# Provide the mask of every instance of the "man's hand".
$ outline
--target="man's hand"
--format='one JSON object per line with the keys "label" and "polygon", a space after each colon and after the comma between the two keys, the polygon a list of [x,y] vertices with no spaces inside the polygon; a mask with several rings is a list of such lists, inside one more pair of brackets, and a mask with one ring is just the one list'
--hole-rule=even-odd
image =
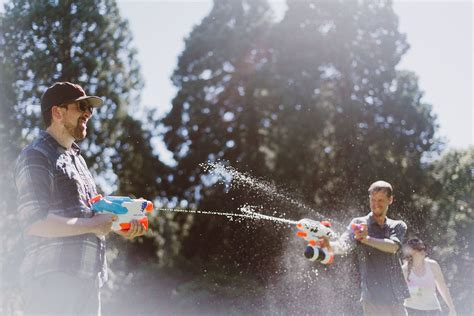
{"label": "man's hand", "polygon": [[94,233],[98,236],[103,236],[107,235],[111,230],[112,232],[112,227],[113,221],[117,220],[117,216],[113,214],[95,214],[91,219],[90,217],[91,223],[91,227],[92,233]]}
{"label": "man's hand", "polygon": [[317,241],[316,244],[318,247],[323,248],[328,248],[332,247],[330,245],[329,238],[325,237],[323,237]]}
{"label": "man's hand", "polygon": [[361,242],[367,239],[368,233],[368,229],[367,231],[366,227],[362,227],[360,228],[355,228],[354,231],[354,238],[359,241]]}
{"label": "man's hand", "polygon": [[126,231],[116,231],[117,234],[129,239],[132,239],[136,237],[144,235],[146,233],[146,229],[144,225],[140,224],[137,220],[132,220],[131,223],[130,229]]}

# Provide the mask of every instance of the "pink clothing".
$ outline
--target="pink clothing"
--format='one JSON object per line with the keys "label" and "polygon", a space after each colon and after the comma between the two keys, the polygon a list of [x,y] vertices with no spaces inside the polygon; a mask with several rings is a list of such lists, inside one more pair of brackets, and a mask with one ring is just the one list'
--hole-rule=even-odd
{"label": "pink clothing", "polygon": [[440,304],[436,294],[436,285],[434,276],[430,266],[429,259],[425,257],[424,263],[425,271],[424,275],[420,276],[416,275],[414,271],[412,270],[408,278],[410,279],[407,282],[411,297],[405,300],[404,305],[409,308],[421,310],[441,310]]}

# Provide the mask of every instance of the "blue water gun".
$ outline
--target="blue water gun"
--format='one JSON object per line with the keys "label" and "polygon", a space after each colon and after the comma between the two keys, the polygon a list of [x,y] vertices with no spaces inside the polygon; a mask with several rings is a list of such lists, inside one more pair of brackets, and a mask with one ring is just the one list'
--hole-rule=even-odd
{"label": "blue water gun", "polygon": [[108,213],[117,215],[118,219],[113,222],[112,230],[117,231],[126,231],[130,229],[132,220],[136,220],[148,230],[148,222],[147,213],[151,213],[153,206],[152,202],[142,199],[133,199],[129,197],[121,196],[112,196],[102,197],[102,195],[97,195],[90,200],[92,212],[101,213]]}

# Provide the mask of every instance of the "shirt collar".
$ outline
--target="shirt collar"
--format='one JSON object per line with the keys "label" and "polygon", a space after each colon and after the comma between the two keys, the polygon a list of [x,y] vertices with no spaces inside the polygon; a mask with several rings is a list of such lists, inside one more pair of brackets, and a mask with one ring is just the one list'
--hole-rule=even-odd
{"label": "shirt collar", "polygon": [[70,150],[75,154],[78,155],[82,152],[81,151],[79,145],[77,143],[73,142]]}
{"label": "shirt collar", "polygon": [[[373,212],[369,212],[367,216],[366,215],[367,219],[367,223],[370,225],[377,224],[378,226],[378,224],[375,220],[373,216]],[[386,215],[385,218],[384,225],[386,225],[388,220],[389,220]]]}
{"label": "shirt collar", "polygon": [[79,155],[81,152],[80,148],[74,141],[72,144],[71,149],[68,150],[68,149],[63,146],[50,134],[46,131],[45,130],[41,130],[39,135],[54,146],[55,146],[60,153],[70,152],[74,154]]}

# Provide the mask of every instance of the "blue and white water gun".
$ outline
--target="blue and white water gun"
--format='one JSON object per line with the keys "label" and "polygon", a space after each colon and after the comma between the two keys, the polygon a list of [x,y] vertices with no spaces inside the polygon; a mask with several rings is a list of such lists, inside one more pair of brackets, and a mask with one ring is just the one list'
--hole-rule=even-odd
{"label": "blue and white water gun", "polygon": [[133,199],[129,197],[119,196],[112,196],[102,197],[102,195],[98,195],[90,200],[92,211],[99,213],[108,213],[117,215],[118,219],[113,222],[112,230],[117,231],[119,230],[126,231],[130,229],[132,220],[136,220],[144,226],[147,231],[148,229],[148,222],[147,213],[151,213],[153,206],[152,202],[142,199]]}

